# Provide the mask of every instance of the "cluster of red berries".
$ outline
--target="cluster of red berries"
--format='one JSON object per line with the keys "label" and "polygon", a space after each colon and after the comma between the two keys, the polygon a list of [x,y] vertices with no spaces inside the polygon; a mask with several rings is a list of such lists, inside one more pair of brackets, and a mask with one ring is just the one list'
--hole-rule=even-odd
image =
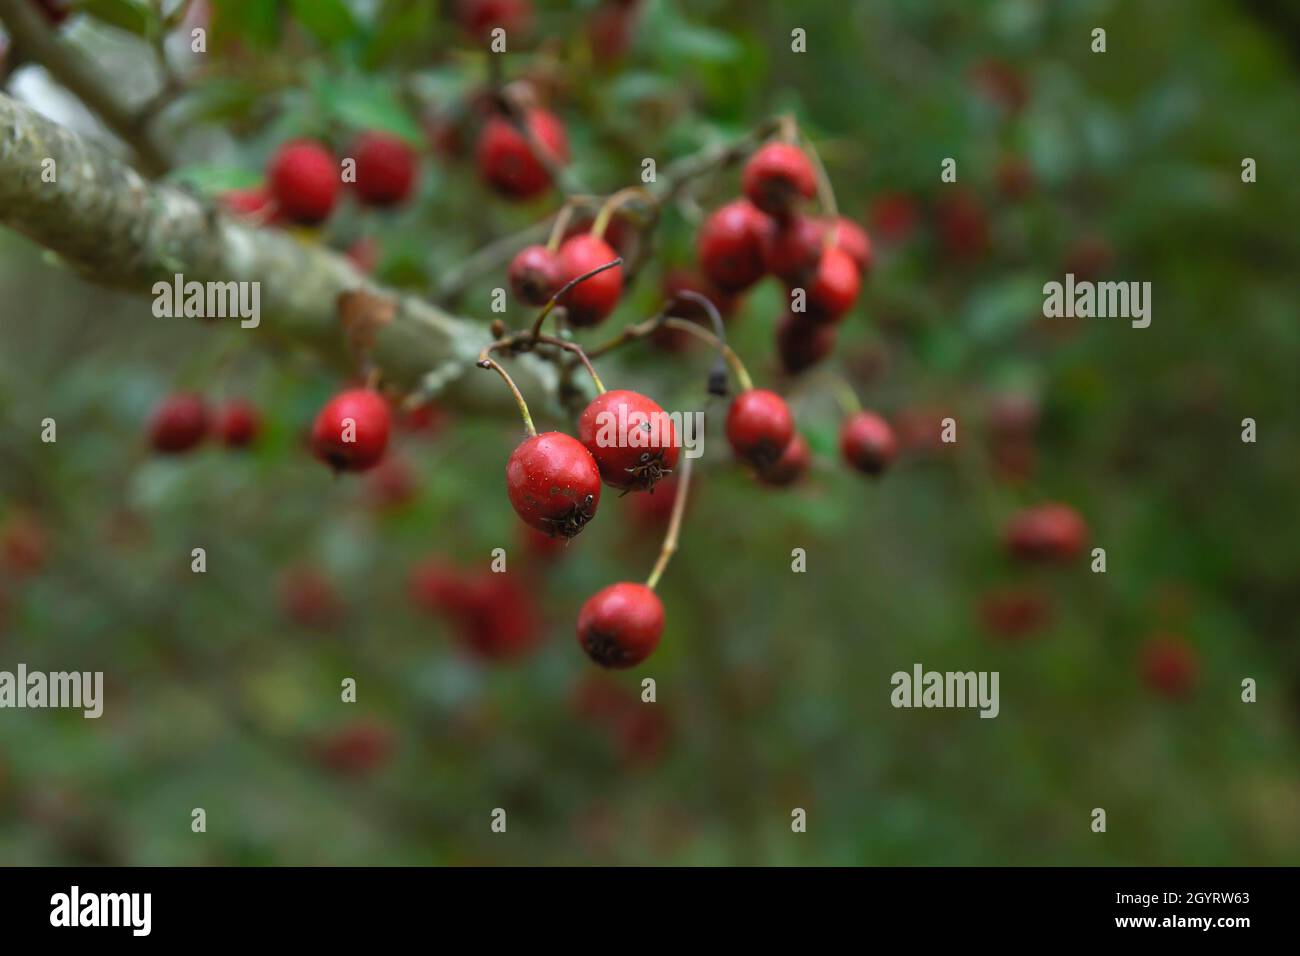
{"label": "cluster of red berries", "polygon": [[201,396],[191,393],[176,393],[166,397],[155,409],[148,427],[149,442],[155,451],[166,454],[178,454],[191,451],[211,435],[227,447],[235,449],[247,447],[255,441],[261,429],[261,417],[256,407],[244,399],[231,399],[212,412]]}
{"label": "cluster of red berries", "polygon": [[[791,307],[776,325],[776,345],[784,367],[793,375],[824,359],[834,347],[837,327],[857,298],[863,278],[873,263],[870,239],[862,226],[842,217],[827,221],[805,214],[799,208],[801,201],[811,198],[817,189],[813,165],[804,151],[789,143],[772,142],[755,151],[745,166],[742,183],[745,196],[714,211],[701,226],[696,242],[700,269],[711,284],[727,295],[739,295],[769,273],[783,281],[791,291]],[[792,293],[803,290],[801,306]]]}
{"label": "cluster of red berries", "polygon": [[[282,144],[273,155],[267,167],[265,186],[227,192],[221,199],[231,212],[267,223],[289,223],[311,226],[319,225],[328,219],[338,204],[343,188],[343,167],[327,146],[315,140],[299,139]],[[402,138],[381,131],[366,131],[356,138],[346,153],[355,163],[354,193],[360,202],[372,208],[390,208],[404,203],[413,195],[418,181],[419,166],[417,154]]]}
{"label": "cluster of red berries", "polygon": [[419,565],[411,571],[408,586],[411,599],[420,609],[446,619],[453,627],[462,646],[475,656],[492,661],[513,660],[525,655],[536,647],[543,635],[541,615],[531,590],[516,575],[486,571],[471,572],[453,567],[439,560],[430,560]]}

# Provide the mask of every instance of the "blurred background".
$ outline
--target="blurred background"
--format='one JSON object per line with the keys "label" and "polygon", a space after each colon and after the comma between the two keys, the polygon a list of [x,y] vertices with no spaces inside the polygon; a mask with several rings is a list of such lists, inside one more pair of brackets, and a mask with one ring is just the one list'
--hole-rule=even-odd
{"label": "blurred background", "polygon": [[[656,655],[628,673],[600,673],[573,638],[577,608],[602,586],[647,575],[664,534],[668,495],[606,495],[592,524],[564,549],[526,538],[504,495],[503,464],[522,433],[517,419],[469,416],[435,402],[401,420],[384,465],[368,475],[335,477],[308,453],[304,430],[349,373],[236,324],[154,318],[149,298],[101,291],[8,230],[0,247],[0,667],[105,672],[104,717],[49,710],[0,712],[0,864],[1290,864],[1300,859],[1300,564],[1297,560],[1297,65],[1300,25],[1286,4],[912,0],[908,2],[498,2],[495,17],[520,17],[496,76],[463,5],[389,0],[198,0],[190,4],[92,0],[50,25],[137,103],[165,90],[154,129],[176,158],[165,179],[219,200],[259,185],[277,145],[309,135],[342,153],[358,132],[384,130],[419,152],[417,195],[398,209],[373,211],[349,197],[323,227],[294,234],[350,253],[382,283],[430,295],[486,325],[506,260],[474,276],[459,269],[475,251],[555,214],[558,194],[512,203],[489,191],[474,167],[485,83],[520,82],[565,124],[579,191],[604,194],[636,182],[643,156],[666,162],[735,140],[771,116],[791,112],[822,155],[842,213],[868,229],[875,263],[828,359],[796,376],[783,370],[773,338],[786,292],[768,278],[734,305],[727,334],[759,382],[785,393],[814,455],[808,475],[790,488],[764,487],[732,461],[718,430],[725,403],[704,394],[709,352],[668,341],[621,350],[599,363],[607,385],[644,389],[668,409],[707,409],[711,423],[677,554],[660,587],[668,622]],[[653,312],[694,261],[700,218],[740,192],[735,168],[701,179],[665,212],[644,267],[607,324],[578,338],[591,345]],[[218,436],[182,457],[154,454],[147,435],[157,403],[177,391],[252,405],[261,430],[248,448],[225,448]],[[1077,508],[1108,569],[1091,574],[1088,556],[1046,567],[1012,560],[1003,535],[1016,510],[1052,500]],[[1043,319],[1041,286],[1065,276],[1152,282],[1152,326],[1138,331],[1122,319]],[[1000,671],[1001,715],[890,707],[891,673],[926,669]],[[893,422],[902,448],[894,468],[873,482],[839,460],[842,382]],[[91,137],[113,137],[37,63],[6,62],[7,91]],[[574,429],[535,395],[538,427]],[[505,319],[520,326],[534,313],[511,299]],[[939,421],[956,419],[958,442],[939,443]],[[957,158],[957,184],[939,182],[943,158]],[[506,548],[508,573],[489,573],[493,548]],[[641,678],[657,681],[657,703],[640,702]],[[807,549],[807,573],[791,572],[791,549]],[[807,833],[791,834],[793,808],[808,811]],[[57,444],[39,441],[44,418],[57,420]],[[508,811],[506,835],[488,828],[496,807]],[[1258,682],[1258,703],[1240,702],[1245,677]],[[207,833],[190,832],[194,807],[207,810]],[[207,573],[190,571],[194,547],[206,548]],[[1107,833],[1090,831],[1094,807],[1107,810]],[[807,53],[791,53],[792,29],[806,30]],[[346,677],[357,680],[357,703],[339,701]],[[1106,53],[1091,53],[1093,28],[1106,29]],[[1240,440],[1245,417],[1258,422],[1258,442]],[[1257,161],[1258,182],[1242,183],[1244,157]],[[206,53],[191,52],[192,29],[206,30]]]}

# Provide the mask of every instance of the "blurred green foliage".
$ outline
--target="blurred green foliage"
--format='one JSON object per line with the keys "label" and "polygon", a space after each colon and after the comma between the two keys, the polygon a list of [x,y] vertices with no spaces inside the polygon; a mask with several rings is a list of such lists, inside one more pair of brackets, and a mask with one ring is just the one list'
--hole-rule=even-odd
{"label": "blurred green foliage", "polygon": [[[817,459],[808,481],[790,492],[761,488],[729,461],[717,432],[723,405],[702,393],[708,357],[629,349],[601,363],[606,383],[646,389],[668,409],[708,408],[711,429],[681,547],[660,588],[669,620],[659,652],[645,665],[608,681],[654,720],[587,712],[593,669],[572,639],[576,608],[600,586],[647,574],[661,537],[611,492],[590,527],[551,565],[526,556],[501,478],[519,424],[450,414],[436,434],[400,433],[394,450],[418,478],[412,501],[377,509],[371,481],[335,478],[306,454],[302,431],[340,377],[311,356],[252,332],[153,318],[147,300],[92,289],[13,234],[2,237],[0,524],[25,516],[44,527],[49,555],[38,573],[5,576],[0,668],[104,670],[109,691],[102,720],[49,711],[0,712],[0,863],[333,863],[1288,864],[1300,849],[1300,564],[1297,560],[1297,114],[1295,47],[1244,4],[916,0],[900,3],[644,1],[631,50],[617,64],[595,62],[585,29],[596,3],[540,4],[533,41],[511,46],[505,78],[532,78],[569,129],[575,184],[601,194],[636,181],[645,155],[660,163],[736,137],[773,113],[792,110],[822,152],[843,213],[868,224],[880,196],[905,195],[921,219],[910,240],[886,243],[829,364],[871,405],[893,415],[953,414],[960,426],[954,451],[910,454],[876,484],[849,473],[836,458],[838,413],[824,368],[791,382],[779,378],[771,339],[783,292],[769,281],[748,295],[728,331],[760,382],[782,382]],[[218,124],[232,145],[194,147],[173,179],[209,193],[256,182],[271,150],[290,135],[318,135],[341,149],[358,129],[377,126],[423,144],[428,115],[450,116],[488,76],[485,56],[433,3],[215,0],[209,51],[170,118],[179,129]],[[489,195],[467,162],[428,153],[417,203],[382,216],[348,207],[316,239],[343,249],[364,235],[380,242],[380,279],[424,291],[475,250],[554,211],[554,197],[517,208]],[[429,555],[484,569],[497,546],[537,597],[548,637],[536,654],[502,665],[476,660],[407,596],[409,569]],[[153,403],[177,388],[256,401],[268,429],[254,450],[150,457],[143,433]],[[1108,554],[1108,571],[1014,569],[1000,550],[1001,525],[1014,508],[1046,499],[1073,503]],[[1042,320],[1040,291],[1088,246],[1106,250],[1108,277],[1153,283],[1154,322]],[[919,661],[931,669],[1001,671],[1001,716],[891,709],[889,675]],[[650,267],[593,342],[658,308],[660,270],[691,264],[697,206],[668,209]],[[1010,392],[1042,408],[1029,476],[1009,478],[989,456],[988,403]],[[1200,660],[1200,683],[1188,700],[1167,701],[1142,684],[1137,662],[1142,641],[1164,631],[1184,635]],[[1051,601],[1051,622],[1030,640],[1000,640],[980,625],[980,599],[1003,588],[1031,588]],[[391,755],[366,774],[322,767],[318,741],[360,720],[392,733]],[[340,609],[327,628],[301,627],[281,607],[286,569],[315,567],[337,588]],[[969,196],[989,229],[988,247],[962,256],[942,224],[952,194]],[[70,29],[89,48],[149,5],[95,2]],[[498,269],[460,295],[458,311],[487,320]],[[1007,156],[1028,162],[1033,182],[1018,199],[998,179]],[[732,170],[695,190],[706,209],[737,193]],[[644,676],[658,681],[658,704],[635,703]],[[940,184],[939,163],[957,157],[959,184]],[[791,808],[808,809],[808,833],[790,833]],[[338,702],[343,677],[357,678],[358,703]],[[207,548],[207,574],[190,573],[191,548]],[[39,443],[43,418],[58,420],[58,444]],[[494,807],[508,809],[508,834],[489,832]],[[208,833],[190,833],[192,807],[207,809]],[[1242,678],[1258,681],[1259,703],[1240,703]],[[792,28],[807,30],[808,53],[789,53]],[[1108,833],[1089,831],[1092,808],[1108,810]],[[1108,30],[1108,52],[1089,52],[1093,27]],[[1258,420],[1258,443],[1239,441],[1244,417]],[[808,573],[790,572],[794,547],[807,549]],[[1245,156],[1258,161],[1258,183],[1240,182]],[[1013,85],[989,95],[990,64]]]}

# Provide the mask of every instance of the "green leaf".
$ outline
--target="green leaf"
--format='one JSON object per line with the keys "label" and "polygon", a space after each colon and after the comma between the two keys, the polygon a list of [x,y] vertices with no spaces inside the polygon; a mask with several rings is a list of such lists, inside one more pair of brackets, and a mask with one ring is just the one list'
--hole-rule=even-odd
{"label": "green leaf", "polygon": [[352,38],[358,34],[359,26],[346,4],[341,0],[291,0],[290,4],[294,18],[300,23],[318,40],[324,45],[333,46]]}
{"label": "green leaf", "polygon": [[323,75],[317,89],[317,94],[322,106],[331,117],[354,129],[372,129],[386,131],[415,143],[422,142],[421,130],[391,85],[380,81],[354,80],[340,80]]}
{"label": "green leaf", "polygon": [[155,9],[141,0],[89,0],[79,7],[79,11],[101,22],[139,36],[150,36],[159,28]]}
{"label": "green leaf", "polygon": [[234,189],[250,188],[259,185],[262,180],[261,172],[242,167],[197,164],[179,168],[169,173],[167,179],[172,182],[187,184],[202,193],[211,195]]}

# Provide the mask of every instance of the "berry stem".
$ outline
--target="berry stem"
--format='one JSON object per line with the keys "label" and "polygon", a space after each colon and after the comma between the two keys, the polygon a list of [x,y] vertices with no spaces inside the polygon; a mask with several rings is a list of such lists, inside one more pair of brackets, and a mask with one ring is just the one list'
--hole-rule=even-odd
{"label": "berry stem", "polygon": [[553,254],[558,250],[567,229],[572,219],[575,204],[571,201],[565,203],[555,219],[546,244],[546,249]]}
{"label": "berry stem", "polygon": [[646,190],[640,187],[635,186],[621,189],[610,196],[601,207],[591,229],[591,234],[597,238],[602,238],[615,212],[629,201],[636,198],[643,199],[648,205],[653,205],[655,200]]}
{"label": "berry stem", "polygon": [[862,411],[862,405],[856,394],[847,381],[837,376],[831,376],[828,380],[835,398],[845,416],[851,416]]}
{"label": "berry stem", "polygon": [[669,306],[665,306],[659,313],[642,322],[626,326],[616,337],[593,349],[587,350],[586,355],[594,360],[628,343],[646,338],[662,327],[683,331],[700,339],[719,351],[730,366],[743,390],[753,389],[753,382],[741,359],[728,344],[706,329],[692,321],[668,317],[667,312]]}
{"label": "berry stem", "polygon": [[578,344],[555,336],[545,335],[536,335],[535,340],[542,343],[552,345],[564,350],[574,353],[590,375],[599,395],[605,393],[607,390],[591,362],[589,357],[583,348]]}
{"label": "berry stem", "polygon": [[692,458],[684,457],[680,477],[676,488],[676,492],[668,529],[655,565],[646,582],[646,586],[651,590],[655,589],[672,556],[677,550],[679,534],[688,494],[692,468]]}
{"label": "berry stem", "polygon": [[[811,139],[805,135],[801,134],[801,143],[812,161],[817,184],[818,200],[823,214],[834,220],[838,220],[838,208],[832,184],[820,155]],[[833,244],[836,229],[832,228],[827,230],[826,241],[827,245]]]}
{"label": "berry stem", "polygon": [[545,320],[564,295],[577,285],[607,270],[620,266],[624,262],[621,256],[610,261],[570,280],[556,292],[541,310],[531,329],[531,336],[534,340],[538,339]]}
{"label": "berry stem", "polygon": [[494,346],[490,345],[481,351],[477,364],[479,368],[494,369],[502,378],[510,389],[520,411],[526,430],[531,437],[536,437],[537,431],[533,422],[527,405],[521,393],[513,380],[501,365],[492,358],[489,353]]}

